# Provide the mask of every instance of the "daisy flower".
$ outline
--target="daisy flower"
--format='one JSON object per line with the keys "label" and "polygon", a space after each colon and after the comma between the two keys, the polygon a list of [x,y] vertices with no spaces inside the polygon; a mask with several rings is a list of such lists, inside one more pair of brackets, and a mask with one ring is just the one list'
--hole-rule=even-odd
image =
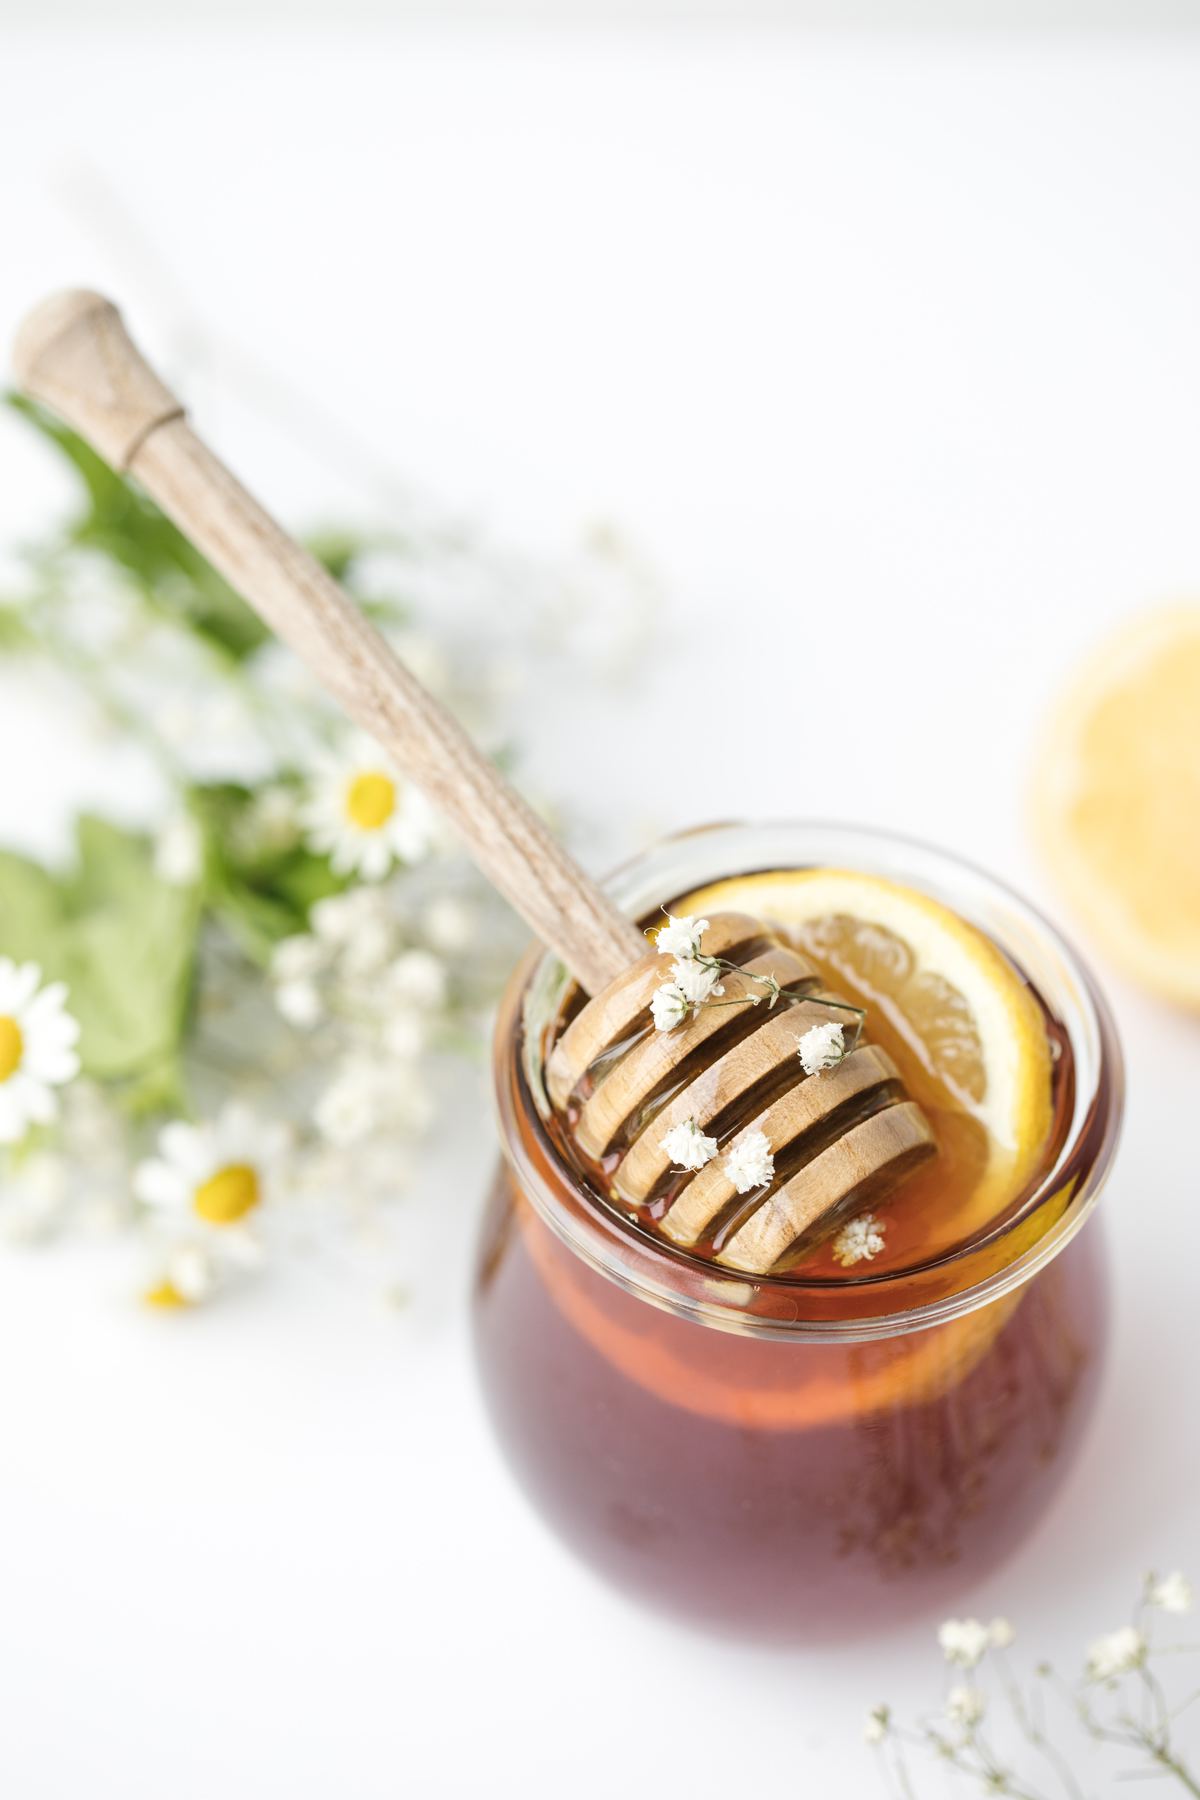
{"label": "daisy flower", "polygon": [[133,1185],[136,1198],[180,1222],[209,1228],[221,1234],[234,1230],[240,1237],[247,1238],[247,1224],[270,1199],[278,1167],[287,1146],[287,1127],[262,1120],[239,1103],[227,1104],[214,1121],[197,1126],[178,1121],[166,1125],[158,1137],[159,1156],[143,1161],[134,1172]]}
{"label": "daisy flower", "polygon": [[37,963],[16,964],[9,958],[0,956],[0,1143],[18,1143],[31,1124],[47,1124],[56,1116],[58,1104],[54,1089],[73,1079],[81,1066],[74,1047],[79,1039],[79,1023],[64,1009],[68,990],[60,981],[41,987],[42,973]]}
{"label": "daisy flower", "polygon": [[302,815],[311,848],[329,854],[333,871],[342,875],[357,873],[366,881],[382,881],[396,861],[408,864],[420,861],[431,847],[434,817],[424,797],[400,774],[383,750],[370,737],[356,737],[336,754],[323,756],[316,766],[310,794]]}

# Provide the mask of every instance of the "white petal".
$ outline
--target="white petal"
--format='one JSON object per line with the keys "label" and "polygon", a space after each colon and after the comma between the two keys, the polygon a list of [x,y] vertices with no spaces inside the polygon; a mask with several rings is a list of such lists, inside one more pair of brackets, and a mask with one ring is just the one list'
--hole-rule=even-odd
{"label": "white petal", "polygon": [[58,981],[49,984],[36,993],[23,1010],[23,1022],[33,1027],[40,1021],[52,1016],[62,1014],[67,999],[68,989],[64,982]]}
{"label": "white petal", "polygon": [[210,1134],[203,1129],[181,1121],[173,1121],[164,1127],[159,1135],[159,1147],[163,1156],[186,1176],[193,1185],[211,1172],[213,1164],[213,1147]]}
{"label": "white petal", "polygon": [[186,1204],[192,1188],[181,1176],[177,1168],[160,1159],[148,1159],[135,1167],[132,1179],[132,1187],[135,1197],[147,1205],[181,1209]]}
{"label": "white petal", "polygon": [[6,957],[0,964],[0,1012],[10,1015],[21,1014],[37,990],[41,977],[40,967],[33,962],[17,965]]}
{"label": "white petal", "polygon": [[60,1010],[33,1017],[31,1008],[20,1021],[23,1035],[27,1043],[42,1045],[52,1048],[69,1048],[77,1043],[81,1034],[78,1022],[73,1016]]}
{"label": "white petal", "polygon": [[16,1103],[25,1111],[27,1119],[37,1124],[48,1124],[57,1116],[58,1106],[57,1097],[51,1088],[29,1076],[22,1070],[12,1077],[7,1085],[14,1087]]}
{"label": "white petal", "polygon": [[28,1047],[21,1066],[34,1080],[55,1085],[61,1085],[74,1079],[80,1068],[80,1058],[73,1050],[49,1048],[36,1044]]}
{"label": "white petal", "polygon": [[390,870],[393,860],[392,850],[385,834],[381,833],[365,840],[359,852],[359,868],[366,881],[376,882],[382,880]]}
{"label": "white petal", "polygon": [[23,1109],[19,1105],[11,1092],[11,1080],[0,1085],[0,1143],[9,1144],[18,1143],[25,1133],[27,1123]]}

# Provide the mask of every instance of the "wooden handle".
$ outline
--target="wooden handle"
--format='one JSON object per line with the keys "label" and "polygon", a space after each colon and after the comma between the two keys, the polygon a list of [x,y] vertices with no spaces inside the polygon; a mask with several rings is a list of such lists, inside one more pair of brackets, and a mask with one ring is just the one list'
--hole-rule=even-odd
{"label": "wooden handle", "polygon": [[14,367],[21,388],[60,416],[118,470],[130,472],[281,638],[285,639],[349,715],[379,742],[454,825],[484,873],[591,994],[600,990],[646,950],[645,941],[471,742],[450,714],[419,684],[337,583],[267,514],[189,427],[180,404],[141,357],[113,304],[94,292],[72,291],[50,296],[25,319],[14,345]]}

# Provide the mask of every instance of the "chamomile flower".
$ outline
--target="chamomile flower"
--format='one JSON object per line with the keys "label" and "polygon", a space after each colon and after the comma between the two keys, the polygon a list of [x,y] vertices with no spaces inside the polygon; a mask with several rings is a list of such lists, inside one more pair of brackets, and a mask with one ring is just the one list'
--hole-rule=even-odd
{"label": "chamomile flower", "polygon": [[703,1134],[695,1118],[689,1118],[669,1130],[660,1141],[660,1147],[670,1158],[674,1167],[689,1171],[699,1171],[717,1154],[718,1145],[716,1139]]}
{"label": "chamomile flower", "polygon": [[748,1193],[770,1181],[774,1173],[773,1155],[768,1138],[760,1128],[753,1128],[742,1135],[727,1153],[724,1165],[725,1171],[739,1194]]}
{"label": "chamomile flower", "polygon": [[48,1124],[59,1110],[55,1090],[78,1074],[80,1063],[74,1047],[79,1039],[79,1023],[65,1010],[67,988],[59,982],[41,986],[42,974],[37,963],[16,964],[9,958],[0,956],[0,1143],[17,1143],[32,1124]]}
{"label": "chamomile flower", "polygon": [[213,1121],[196,1126],[179,1121],[166,1125],[158,1137],[159,1156],[144,1161],[134,1170],[133,1185],[136,1198],[178,1224],[252,1238],[263,1208],[270,1202],[289,1136],[286,1126],[263,1120],[243,1105],[230,1102]]}
{"label": "chamomile flower", "polygon": [[422,795],[400,774],[384,751],[369,737],[354,737],[341,753],[322,757],[316,767],[313,785],[302,816],[312,848],[328,854],[336,874],[358,873],[366,881],[381,881],[396,862],[410,864],[420,861],[430,849],[433,835],[433,813]]}
{"label": "chamomile flower", "polygon": [[797,1041],[798,1053],[805,1073],[811,1076],[836,1067],[847,1053],[843,1026],[839,1023],[827,1022],[810,1027]]}
{"label": "chamomile flower", "polygon": [[701,940],[710,923],[707,919],[685,915],[677,917],[667,914],[667,924],[659,928],[655,938],[655,944],[659,953],[670,955],[682,961],[691,961],[699,954]]}

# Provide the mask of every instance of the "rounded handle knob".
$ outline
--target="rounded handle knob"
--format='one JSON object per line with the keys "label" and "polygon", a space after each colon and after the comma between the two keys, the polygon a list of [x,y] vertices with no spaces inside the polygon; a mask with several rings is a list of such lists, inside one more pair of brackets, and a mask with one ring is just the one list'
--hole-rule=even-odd
{"label": "rounded handle knob", "polygon": [[28,395],[45,404],[98,450],[112,466],[124,473],[147,436],[162,423],[183,416],[184,408],[145,361],[129,337],[117,308],[105,297],[87,290],[68,290],[47,297],[25,317],[13,345],[13,365],[18,384]]}

